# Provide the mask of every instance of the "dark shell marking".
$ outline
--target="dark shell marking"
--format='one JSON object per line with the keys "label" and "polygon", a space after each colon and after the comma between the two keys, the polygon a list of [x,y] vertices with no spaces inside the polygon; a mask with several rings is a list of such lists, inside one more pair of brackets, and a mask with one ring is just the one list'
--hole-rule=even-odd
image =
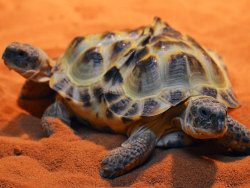
{"label": "dark shell marking", "polygon": [[127,117],[133,116],[137,114],[139,109],[138,110],[138,105],[139,104],[135,103],[129,108],[128,112],[124,115]]}
{"label": "dark shell marking", "polygon": [[83,103],[85,107],[90,107],[91,105],[91,99],[88,89],[87,89],[83,87],[78,87],[79,93],[79,99],[75,99]]}
{"label": "dark shell marking", "polygon": [[107,72],[104,76],[104,81],[107,82],[111,82],[113,86],[114,85],[117,83],[119,84],[123,83],[123,79],[119,69],[118,68],[114,66],[115,67],[113,67],[108,71]]}
{"label": "dark shell marking", "polygon": [[109,91],[111,92],[104,93],[104,97],[107,102],[112,103],[112,102],[117,100],[118,99],[122,96],[122,93],[115,92],[113,91]]}
{"label": "dark shell marking", "polygon": [[139,62],[136,64],[134,69],[133,70],[134,73],[137,68],[138,68],[140,73],[142,74],[143,73],[155,68],[157,65],[157,58],[153,56],[148,57],[146,60],[143,60]]}
{"label": "dark shell marking", "polygon": [[70,83],[70,80],[68,78],[64,78],[60,80],[53,85],[52,88],[56,91],[62,90],[64,88]]}
{"label": "dark shell marking", "polygon": [[75,87],[71,86],[67,89],[66,93],[66,97],[64,97],[68,100],[71,100],[73,96],[73,92],[74,88]]}
{"label": "dark shell marking", "polygon": [[216,98],[217,98],[217,93],[218,93],[216,89],[207,87],[203,87],[201,92],[203,96],[204,95],[211,96],[211,97]]}
{"label": "dark shell marking", "polygon": [[[137,94],[142,95],[146,93],[156,89],[160,87],[159,82],[160,84],[160,77],[157,64],[157,60],[156,57],[152,56],[149,56],[148,58],[137,63],[132,71],[130,76],[131,82],[137,83],[135,88],[130,88]],[[135,80],[131,79],[133,78],[137,78]]]}
{"label": "dark shell marking", "polygon": [[85,52],[85,53],[81,61],[83,63],[87,62],[92,61],[96,64],[99,64],[103,62],[103,58],[100,52],[99,53],[100,49],[96,47],[94,47],[89,49]]}
{"label": "dark shell marking", "polygon": [[189,86],[189,83],[187,71],[187,58],[186,54],[177,54],[175,55],[171,55],[171,57],[168,69],[168,74],[166,80],[168,86],[185,85]]}
{"label": "dark shell marking", "polygon": [[134,49],[131,50],[134,50],[129,52],[130,56],[126,62],[125,63],[126,66],[134,65],[135,64],[141,59],[146,56],[149,52],[149,49],[146,47],[136,50]]}
{"label": "dark shell marking", "polygon": [[172,104],[176,104],[180,102],[184,97],[184,95],[182,91],[178,90],[176,91],[171,91],[170,93],[170,97],[169,102]]}
{"label": "dark shell marking", "polygon": [[199,61],[198,59],[193,56],[189,54],[187,55],[186,55],[188,60],[189,68],[190,73],[193,74],[191,73],[195,74],[199,74],[201,76],[205,76],[205,71],[202,65]]}
{"label": "dark shell marking", "polygon": [[99,103],[101,103],[103,96],[103,89],[100,87],[96,87],[95,89],[94,87],[93,93],[94,91],[94,95]]}
{"label": "dark shell marking", "polygon": [[149,43],[151,36],[146,37],[143,41],[142,41],[140,45],[143,46],[147,45]]}
{"label": "dark shell marking", "polygon": [[185,95],[183,91],[179,90],[174,90],[176,91],[167,91],[161,95],[161,99],[162,98],[166,101],[172,105],[175,105],[181,102],[185,97]]}
{"label": "dark shell marking", "polygon": [[81,57],[77,58],[77,61],[72,65],[71,69],[74,76],[81,80],[83,80],[97,77],[98,76],[104,71],[103,66],[103,58],[100,52],[101,51],[100,47],[92,47],[88,49],[87,49],[83,55]]}
{"label": "dark shell marking", "polygon": [[219,92],[221,96],[224,100],[225,101],[232,107],[237,107],[237,103],[236,105],[230,98],[231,97],[227,95],[224,91],[221,91]]}
{"label": "dark shell marking", "polygon": [[131,44],[129,41],[121,41],[123,40],[116,42],[113,46],[113,51],[111,57],[112,58],[113,58],[119,55],[123,52],[132,45]]}
{"label": "dark shell marking", "polygon": [[109,110],[110,108],[110,112],[111,111],[119,115],[121,115],[124,111],[130,104],[131,100],[130,98],[127,98],[123,99],[116,103],[110,106]]}
{"label": "dark shell marking", "polygon": [[240,105],[239,101],[237,100],[233,92],[234,91],[231,91],[227,90],[227,93],[236,104]]}
{"label": "dark shell marking", "polygon": [[146,100],[145,99],[144,106],[142,116],[149,116],[153,114],[160,106],[160,104],[158,102],[151,98],[150,98]]}
{"label": "dark shell marking", "polygon": [[74,38],[69,46],[69,49],[70,47],[72,51],[73,50],[84,40],[84,37],[80,36]]}

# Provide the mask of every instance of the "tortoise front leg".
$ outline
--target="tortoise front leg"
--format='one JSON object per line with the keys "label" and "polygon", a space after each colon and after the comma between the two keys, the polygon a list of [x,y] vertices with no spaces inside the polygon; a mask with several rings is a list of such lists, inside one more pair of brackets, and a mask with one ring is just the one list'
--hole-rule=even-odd
{"label": "tortoise front leg", "polygon": [[228,115],[227,117],[227,121],[228,129],[226,133],[223,137],[218,139],[218,143],[228,148],[231,148],[233,151],[249,155],[250,153],[250,132],[247,127],[243,125],[237,121],[232,118],[232,117]]}
{"label": "tortoise front leg", "polygon": [[50,105],[44,113],[42,117],[41,123],[42,129],[46,136],[48,136],[48,137],[56,132],[56,119],[58,119],[60,120],[69,127],[70,123],[70,114],[66,107],[61,101],[57,100],[52,104]]}
{"label": "tortoise front leg", "polygon": [[113,150],[105,156],[102,159],[101,164],[100,175],[105,178],[113,178],[121,175],[129,171],[133,168],[141,164],[147,159],[154,149],[156,144],[157,138],[153,131],[149,129],[143,128],[142,129],[138,129],[129,137],[127,141],[126,141],[119,147]]}

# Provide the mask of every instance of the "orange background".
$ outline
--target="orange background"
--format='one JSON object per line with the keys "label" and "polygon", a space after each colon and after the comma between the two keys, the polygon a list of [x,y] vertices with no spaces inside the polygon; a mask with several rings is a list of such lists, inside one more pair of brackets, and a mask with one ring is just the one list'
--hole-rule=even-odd
{"label": "orange background", "polygon": [[[118,146],[126,139],[122,136],[106,134],[85,128],[79,129],[80,137],[63,130],[61,135],[55,135],[50,138],[43,138],[39,123],[39,118],[32,116],[17,105],[17,101],[24,79],[12,71],[10,72],[1,62],[0,67],[0,155],[0,186],[25,187],[51,187],[60,186],[77,187],[86,185],[99,186],[123,186],[140,187],[145,186],[172,187],[213,187],[226,186],[233,187],[237,186],[250,187],[250,157],[233,157],[215,153],[212,147],[199,146],[182,149],[156,150],[150,160],[141,167],[128,174],[113,180],[105,180],[100,177],[98,171],[100,158],[111,149]],[[246,0],[237,1],[233,0],[218,1],[212,0],[207,1],[195,0],[128,0],[124,1],[112,0],[23,0],[0,0],[0,54],[2,54],[6,46],[13,41],[28,43],[42,48],[52,57],[56,57],[63,52],[73,37],[93,33],[130,28],[151,24],[154,16],[159,16],[174,28],[193,37],[201,44],[217,51],[225,58],[234,90],[243,107],[230,112],[232,116],[250,128],[250,97],[249,93],[250,89],[250,1]],[[14,154],[22,153],[19,157]]]}

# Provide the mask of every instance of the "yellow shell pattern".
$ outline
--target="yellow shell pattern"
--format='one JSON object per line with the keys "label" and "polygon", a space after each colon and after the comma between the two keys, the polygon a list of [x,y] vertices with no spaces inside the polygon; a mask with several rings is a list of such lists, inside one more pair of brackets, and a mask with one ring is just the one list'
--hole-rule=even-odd
{"label": "yellow shell pattern", "polygon": [[152,25],[134,30],[113,32],[76,37],[71,43],[65,53],[58,59],[57,64],[54,69],[54,73],[50,81],[50,86],[59,93],[76,116],[80,119],[89,121],[95,127],[102,130],[124,133],[129,125],[135,121],[145,117],[154,116],[166,111],[171,107],[177,105],[191,96],[202,95],[212,96],[224,104],[231,108],[235,108],[240,105],[234,95],[227,73],[225,65],[218,54],[212,51],[201,47],[194,39],[175,30],[158,18],[155,18]]}

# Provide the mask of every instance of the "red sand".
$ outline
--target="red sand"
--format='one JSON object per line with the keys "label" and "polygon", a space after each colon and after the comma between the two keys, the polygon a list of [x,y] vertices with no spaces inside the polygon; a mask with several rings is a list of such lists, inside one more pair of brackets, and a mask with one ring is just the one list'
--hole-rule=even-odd
{"label": "red sand", "polygon": [[[49,138],[43,138],[39,122],[39,118],[32,116],[17,105],[17,100],[24,82],[23,78],[12,71],[10,72],[1,62],[0,69],[0,90],[1,94],[0,119],[0,187],[85,187],[90,185],[100,187],[118,186],[143,187],[153,186],[158,187],[250,187],[250,157],[235,157],[222,155],[211,146],[202,146],[183,149],[156,150],[151,158],[147,163],[128,174],[113,180],[105,180],[100,177],[98,171],[100,158],[111,149],[118,146],[125,140],[124,136],[101,133],[87,128],[78,129],[80,136],[76,136],[67,130],[63,130]],[[250,127],[250,94],[250,61],[250,14],[249,10],[250,4],[248,0],[235,1],[231,0],[220,1],[180,0],[172,1],[168,0],[128,0],[124,1],[80,0],[71,1],[61,0],[43,0],[38,1],[26,0],[22,1],[14,0],[0,0],[0,54],[2,54],[6,46],[13,41],[29,43],[44,49],[51,57],[55,57],[64,51],[67,45],[74,36],[127,28],[132,28],[151,23],[154,16],[158,16],[162,18],[175,28],[194,37],[198,41],[209,48],[217,50],[226,60],[234,90],[243,107],[230,112],[233,117]]]}

